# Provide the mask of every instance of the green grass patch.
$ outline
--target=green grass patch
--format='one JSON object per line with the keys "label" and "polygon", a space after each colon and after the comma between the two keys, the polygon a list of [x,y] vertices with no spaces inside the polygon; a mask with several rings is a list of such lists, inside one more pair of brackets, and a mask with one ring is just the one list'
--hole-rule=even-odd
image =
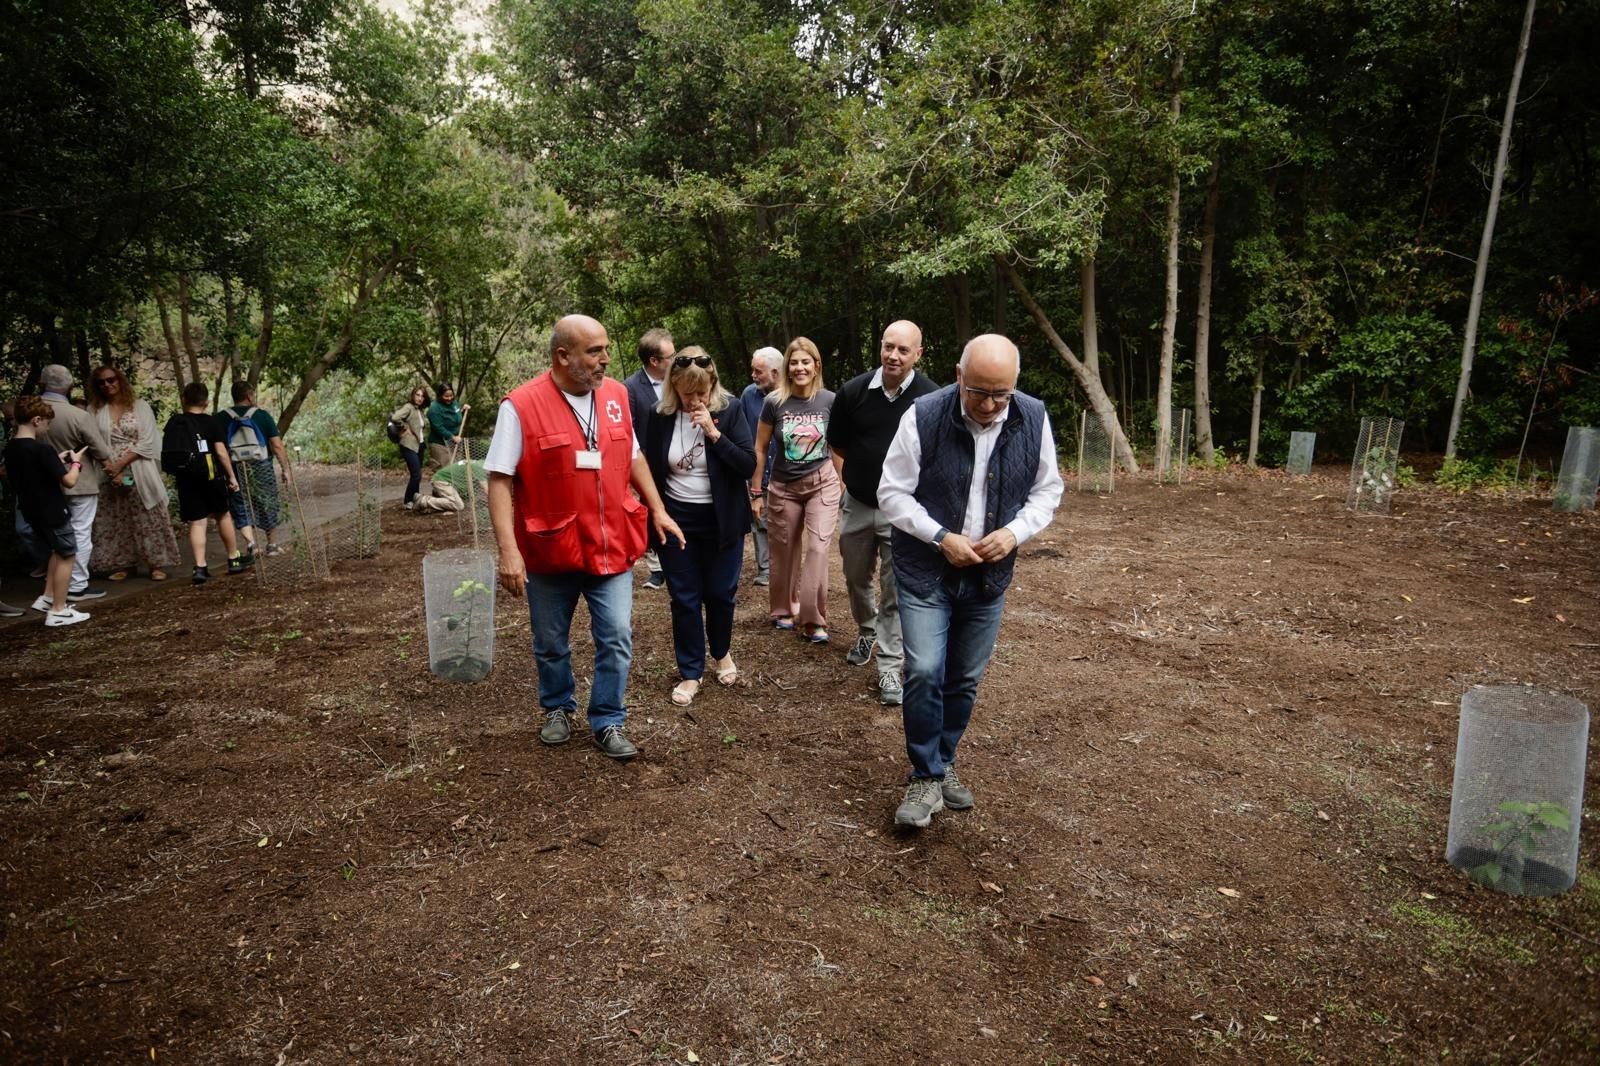
{"label": "green grass patch", "polygon": [[1532,966],[1536,960],[1533,952],[1507,937],[1489,935],[1482,932],[1468,919],[1439,911],[1419,902],[1398,901],[1390,909],[1391,916],[1402,923],[1414,926],[1427,938],[1429,954],[1441,961],[1462,962],[1474,957],[1480,960],[1504,959],[1521,966]]}

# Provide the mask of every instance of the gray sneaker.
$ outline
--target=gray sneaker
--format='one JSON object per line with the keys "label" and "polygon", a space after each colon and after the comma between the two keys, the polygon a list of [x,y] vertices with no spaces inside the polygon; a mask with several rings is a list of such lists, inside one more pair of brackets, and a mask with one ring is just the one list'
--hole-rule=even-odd
{"label": "gray sneaker", "polygon": [[570,712],[564,709],[544,709],[545,720],[540,732],[540,740],[547,745],[557,745],[567,742],[571,735]]}
{"label": "gray sneaker", "polygon": [[770,585],[770,577],[768,572],[759,572],[754,579],[753,584],[760,587],[766,587]]}
{"label": "gray sneaker", "polygon": [[880,675],[878,687],[880,703],[885,706],[900,706],[903,702],[903,691],[902,684],[898,675],[891,673],[885,673]]}
{"label": "gray sneaker", "polygon": [[620,724],[606,727],[595,734],[595,744],[604,755],[617,760],[628,760],[637,755],[637,748],[625,735]]}
{"label": "gray sneaker", "polygon": [[860,635],[856,639],[846,656],[846,663],[852,666],[863,666],[871,659],[875,643],[875,637],[866,635]]}
{"label": "gray sneaker", "polygon": [[915,778],[909,782],[902,802],[895,812],[896,825],[920,828],[925,828],[930,824],[933,814],[945,808],[939,781],[929,778]]}
{"label": "gray sneaker", "polygon": [[948,766],[940,789],[944,807],[953,810],[964,810],[971,809],[975,803],[972,791],[963,785],[954,766]]}

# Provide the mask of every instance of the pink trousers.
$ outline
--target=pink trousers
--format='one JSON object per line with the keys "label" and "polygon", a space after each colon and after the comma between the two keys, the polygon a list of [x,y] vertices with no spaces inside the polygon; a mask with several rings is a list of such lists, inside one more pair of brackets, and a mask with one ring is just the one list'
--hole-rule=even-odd
{"label": "pink trousers", "polygon": [[829,545],[837,526],[842,489],[841,482],[830,460],[808,475],[787,483],[773,479],[768,486],[768,531],[770,558],[770,614],[772,618],[792,617],[797,625],[826,625]]}

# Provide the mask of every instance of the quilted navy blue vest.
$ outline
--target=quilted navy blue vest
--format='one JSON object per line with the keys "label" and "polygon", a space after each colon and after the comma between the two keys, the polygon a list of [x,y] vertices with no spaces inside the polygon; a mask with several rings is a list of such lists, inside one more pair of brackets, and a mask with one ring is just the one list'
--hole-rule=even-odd
{"label": "quilted navy blue vest", "polygon": [[[974,466],[975,442],[961,414],[959,386],[952,384],[915,401],[922,471],[913,497],[946,529],[959,533],[965,524],[968,495]],[[1003,526],[1016,517],[1029,496],[1040,458],[1045,409],[1041,401],[1016,391],[988,467],[986,501],[982,530],[986,533]],[[951,567],[936,548],[897,528],[892,531],[893,563],[897,582],[922,597],[932,596],[941,582],[953,589],[965,574],[980,583],[982,598],[992,599],[1003,595],[1011,581],[1016,552],[995,563],[965,568]]]}

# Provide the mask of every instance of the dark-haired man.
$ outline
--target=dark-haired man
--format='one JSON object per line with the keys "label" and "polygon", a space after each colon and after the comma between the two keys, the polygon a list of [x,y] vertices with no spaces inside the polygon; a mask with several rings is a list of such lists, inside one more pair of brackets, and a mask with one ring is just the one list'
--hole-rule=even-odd
{"label": "dark-haired man", "polygon": [[[672,359],[676,352],[674,340],[670,332],[664,328],[657,327],[644,332],[638,340],[637,353],[641,367],[622,382],[627,390],[635,439],[641,442],[644,438],[644,428],[649,412],[660,402],[665,381]],[[643,586],[648,589],[660,589],[665,587],[665,580],[658,557],[653,547],[647,547],[644,557],[649,576]]]}

